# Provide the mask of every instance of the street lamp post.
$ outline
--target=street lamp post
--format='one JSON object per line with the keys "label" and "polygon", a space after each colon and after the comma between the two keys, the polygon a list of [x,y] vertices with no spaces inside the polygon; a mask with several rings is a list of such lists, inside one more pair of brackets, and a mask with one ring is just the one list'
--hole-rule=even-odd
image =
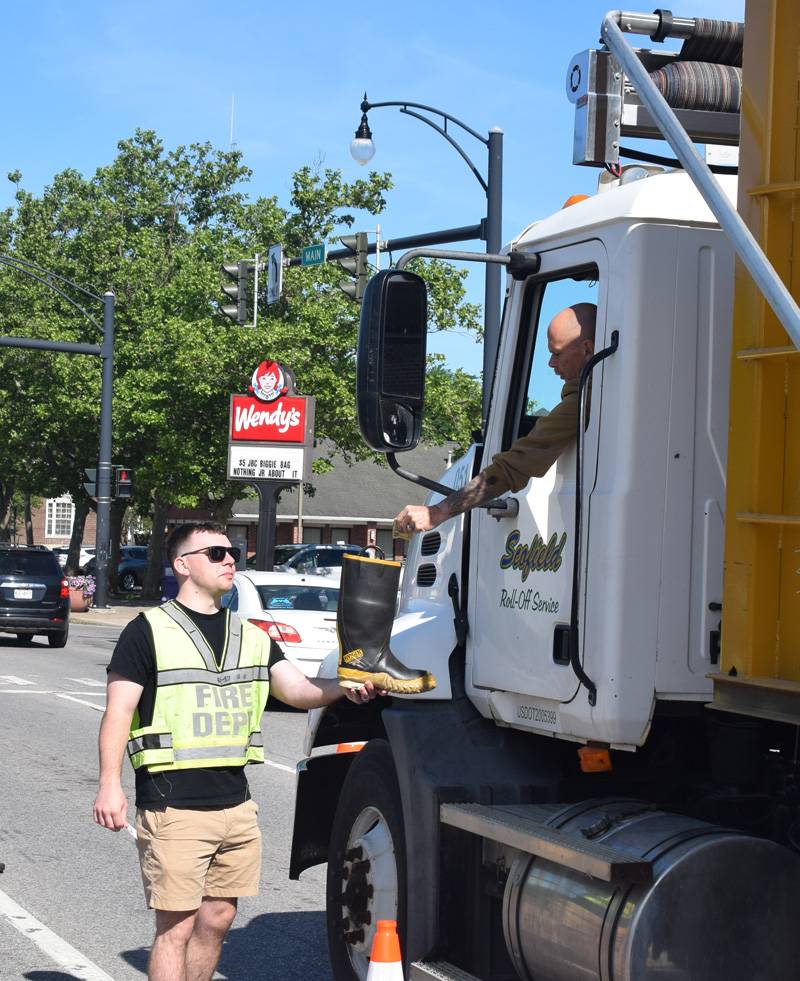
{"label": "street lamp post", "polygon": [[[486,243],[486,253],[498,254],[502,246],[502,199],[503,131],[495,126],[485,137],[458,119],[434,107],[407,101],[368,102],[366,92],[360,106],[362,114],[360,123],[350,147],[353,158],[363,166],[373,158],[375,150],[367,114],[370,110],[385,107],[399,107],[400,111],[424,122],[446,139],[462,157],[483,189],[487,199],[486,217],[482,224],[482,237]],[[488,404],[499,338],[500,320],[501,270],[497,264],[488,263],[486,269],[485,287],[482,427],[484,427],[488,413]],[[485,146],[487,150],[487,166],[485,179],[464,150],[448,130],[448,123],[457,126]],[[442,118],[442,125],[422,113],[429,113]]]}

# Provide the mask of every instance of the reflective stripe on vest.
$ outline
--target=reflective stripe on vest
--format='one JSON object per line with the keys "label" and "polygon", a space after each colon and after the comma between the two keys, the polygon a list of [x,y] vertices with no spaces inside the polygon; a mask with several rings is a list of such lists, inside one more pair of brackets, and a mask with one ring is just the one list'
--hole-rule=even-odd
{"label": "reflective stripe on vest", "polygon": [[177,604],[171,602],[145,612],[152,632],[156,662],[156,689],[151,724],[143,727],[136,712],[128,742],[128,753],[134,768],[145,766],[152,771],[214,766],[235,766],[264,761],[260,726],[269,691],[268,661],[270,642],[262,630],[225,611],[226,633],[221,668],[215,663],[214,654],[202,633]]}

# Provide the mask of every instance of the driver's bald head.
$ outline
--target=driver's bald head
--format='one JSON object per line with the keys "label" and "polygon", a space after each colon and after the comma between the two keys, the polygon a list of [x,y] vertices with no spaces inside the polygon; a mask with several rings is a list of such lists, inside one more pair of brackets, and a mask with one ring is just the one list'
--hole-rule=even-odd
{"label": "driver's bald head", "polygon": [[551,321],[548,328],[548,344],[551,354],[549,365],[563,380],[570,380],[577,377],[583,365],[593,353],[597,308],[593,303],[582,302],[570,306],[560,311]]}

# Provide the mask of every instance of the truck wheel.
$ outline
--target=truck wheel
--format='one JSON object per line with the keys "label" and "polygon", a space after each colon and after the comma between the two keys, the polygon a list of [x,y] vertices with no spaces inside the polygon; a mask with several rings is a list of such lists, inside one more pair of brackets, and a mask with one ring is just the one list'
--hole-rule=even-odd
{"label": "truck wheel", "polygon": [[406,863],[401,800],[390,747],[385,740],[372,740],[356,755],[343,785],[332,828],[328,855],[326,908],[330,960],[335,981],[365,981],[377,919],[398,920],[402,948],[405,917]]}

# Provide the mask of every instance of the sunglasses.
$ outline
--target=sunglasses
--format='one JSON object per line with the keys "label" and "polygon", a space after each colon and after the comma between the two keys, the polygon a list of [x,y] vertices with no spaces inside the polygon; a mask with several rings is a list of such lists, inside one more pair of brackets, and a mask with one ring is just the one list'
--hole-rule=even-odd
{"label": "sunglasses", "polygon": [[196,554],[205,554],[211,563],[219,563],[223,561],[228,553],[237,564],[241,555],[241,551],[240,547],[215,545],[190,551],[185,553],[181,553],[180,557],[184,557]]}

